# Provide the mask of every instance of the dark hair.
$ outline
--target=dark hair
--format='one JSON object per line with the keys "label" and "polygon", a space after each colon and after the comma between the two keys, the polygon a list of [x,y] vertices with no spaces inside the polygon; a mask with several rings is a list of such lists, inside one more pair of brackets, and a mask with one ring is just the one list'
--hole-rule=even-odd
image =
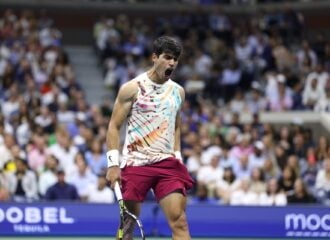
{"label": "dark hair", "polygon": [[163,53],[168,53],[172,54],[176,57],[178,57],[181,55],[182,47],[182,46],[178,41],[171,37],[167,36],[161,36],[154,41],[153,46],[153,53],[154,53],[158,56],[162,54]]}

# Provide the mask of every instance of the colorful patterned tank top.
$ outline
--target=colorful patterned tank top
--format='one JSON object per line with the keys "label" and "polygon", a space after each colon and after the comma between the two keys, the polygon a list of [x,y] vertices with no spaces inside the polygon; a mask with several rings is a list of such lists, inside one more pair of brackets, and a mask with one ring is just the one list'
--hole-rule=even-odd
{"label": "colorful patterned tank top", "polygon": [[170,79],[163,84],[157,84],[151,81],[146,72],[133,79],[138,82],[138,92],[137,97],[132,106],[131,112],[128,117],[126,129],[126,137],[123,152],[123,161],[129,166],[142,166],[158,162],[169,157],[174,157],[174,152],[175,130],[176,115],[180,108],[182,101],[179,90],[179,85]]}

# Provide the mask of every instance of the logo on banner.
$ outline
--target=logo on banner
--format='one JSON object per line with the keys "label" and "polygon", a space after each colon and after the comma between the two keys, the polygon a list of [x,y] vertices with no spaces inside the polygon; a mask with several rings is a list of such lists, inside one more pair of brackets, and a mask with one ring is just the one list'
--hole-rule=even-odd
{"label": "logo on banner", "polygon": [[303,214],[301,213],[297,214],[295,213],[285,214],[285,224],[286,236],[291,237],[330,237],[330,214],[321,215],[315,214]]}
{"label": "logo on banner", "polygon": [[73,218],[69,217],[65,208],[63,207],[45,207],[41,208],[33,207],[26,207],[22,208],[16,207],[10,207],[5,210],[0,208],[0,223],[7,222],[12,224],[14,232],[22,233],[45,232],[51,232],[50,225],[53,224],[72,224],[76,221]]}

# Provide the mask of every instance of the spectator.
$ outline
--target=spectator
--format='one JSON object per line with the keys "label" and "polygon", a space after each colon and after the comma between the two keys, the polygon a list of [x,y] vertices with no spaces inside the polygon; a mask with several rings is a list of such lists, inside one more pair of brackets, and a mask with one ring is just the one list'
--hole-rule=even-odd
{"label": "spectator", "polygon": [[65,200],[68,201],[75,201],[79,200],[79,196],[77,192],[77,190],[75,186],[70,184],[65,181],[65,172],[62,168],[58,168],[56,172],[57,176],[57,182],[53,185],[48,188],[45,195],[45,199],[51,201]]}
{"label": "spectator", "polygon": [[301,161],[306,158],[307,145],[305,139],[305,138],[302,132],[297,132],[293,137],[293,144],[292,149],[289,151],[291,155],[292,154],[296,155],[298,157],[299,161]]}
{"label": "spectator", "polygon": [[293,85],[292,90],[292,110],[305,110],[305,108],[303,102],[302,95],[304,86],[303,85],[301,81],[298,81]]}
{"label": "spectator", "polygon": [[44,166],[46,161],[47,156],[46,151],[47,147],[46,138],[44,135],[38,134],[34,134],[32,138],[32,143],[27,149],[27,160],[30,168],[35,171],[39,173],[40,173],[44,170]]}
{"label": "spectator", "polygon": [[8,92],[8,100],[7,98],[4,102],[3,100],[1,107],[3,116],[4,116],[5,120],[9,121],[12,116],[19,111],[19,101],[20,99],[17,87],[15,84],[12,84],[9,89]]}
{"label": "spectator", "polygon": [[94,135],[93,130],[89,127],[87,123],[83,122],[79,122],[78,126],[77,124],[78,129],[78,133],[74,136],[72,141],[74,146],[75,147],[81,152],[83,152],[88,153],[85,151],[87,151],[90,143],[93,142]]}
{"label": "spectator", "polygon": [[297,177],[295,172],[291,167],[287,165],[288,166],[284,167],[282,174],[279,179],[278,181],[278,185],[279,189],[285,193],[286,195],[291,194],[294,188],[294,183]]}
{"label": "spectator", "polygon": [[234,97],[229,101],[228,105],[230,112],[247,112],[248,108],[248,107],[244,99],[244,97],[243,92],[239,89],[237,89],[234,94]]}
{"label": "spectator", "polygon": [[211,73],[211,68],[213,64],[213,59],[207,54],[202,51],[197,49],[194,63],[194,68],[198,76],[209,77],[210,71]]}
{"label": "spectator", "polygon": [[222,152],[220,158],[220,167],[225,169],[226,168],[232,168],[235,163],[237,160],[237,158],[233,157],[231,157],[229,153],[230,153],[230,147],[227,143],[225,144],[224,144],[222,148]]}
{"label": "spectator", "polygon": [[9,201],[11,199],[11,195],[9,189],[10,189],[8,175],[9,174],[5,173],[1,168],[0,173],[0,202],[5,201]]}
{"label": "spectator", "polygon": [[208,189],[209,196],[214,196],[215,186],[216,188],[216,183],[222,178],[223,174],[223,169],[219,167],[219,155],[215,154],[211,159],[211,161],[209,165],[202,166],[197,173],[197,183],[206,185]]}
{"label": "spectator", "polygon": [[292,138],[289,127],[285,126],[282,126],[279,131],[279,135],[278,144],[287,152],[292,148],[292,144],[291,139]]}
{"label": "spectator", "polygon": [[289,194],[287,197],[288,203],[291,204],[295,204],[302,203],[306,204],[311,203],[315,203],[315,198],[310,194],[309,193],[302,179],[301,178],[297,178],[295,181],[294,185],[294,189],[293,193]]}
{"label": "spectator", "polygon": [[286,84],[286,80],[284,75],[277,75],[276,80],[278,85],[274,88],[276,89],[274,93],[273,98],[268,98],[269,103],[269,107],[271,111],[283,111],[290,110],[292,106],[292,93],[289,88],[284,84]]}
{"label": "spectator", "polygon": [[88,189],[90,185],[92,185],[96,186],[97,180],[96,176],[91,170],[88,166],[85,158],[83,154],[82,153],[78,153],[75,157],[75,165],[76,169],[73,169],[73,170],[70,174],[67,179],[68,182],[74,185],[77,190],[79,196],[81,200],[85,201],[87,198],[89,189]]}
{"label": "spectator", "polygon": [[306,86],[311,84],[311,81],[316,78],[317,80],[317,87],[323,89],[329,86],[329,73],[325,70],[324,65],[323,63],[318,63],[314,69],[309,73],[308,74],[306,78],[305,83]]}
{"label": "spectator", "polygon": [[107,170],[107,164],[106,155],[102,147],[102,142],[98,139],[96,138],[95,140],[94,138],[91,144],[90,150],[86,151],[85,153],[85,157],[89,167],[95,175],[100,175],[106,168]]}
{"label": "spectator", "polygon": [[197,105],[198,103],[198,97],[199,99],[202,94],[205,87],[205,83],[202,77],[199,77],[202,75],[198,75],[198,74],[194,72],[190,75],[192,76],[186,80],[184,85],[186,92],[186,96],[187,100],[191,102],[193,105]]}
{"label": "spectator", "polygon": [[320,202],[328,204],[330,203],[329,198],[330,200],[330,158],[326,158],[323,162],[323,167],[318,172],[316,178],[315,186],[316,194],[317,197]]}
{"label": "spectator", "polygon": [[245,178],[249,178],[251,174],[252,168],[252,166],[250,162],[249,161],[248,155],[242,155],[237,162],[234,163],[233,168],[234,173],[237,178],[238,179],[240,180]]}
{"label": "spectator", "polygon": [[[239,132],[240,134],[243,130],[243,126],[241,122],[240,121],[240,114],[237,112],[233,112],[231,115],[230,123],[228,123],[231,129],[227,129],[229,130],[225,133],[227,133],[229,136],[231,131],[233,133],[233,137],[232,142],[228,140],[229,144],[236,145],[236,143],[241,141],[242,139],[240,135],[239,137]],[[249,140],[247,139],[249,134],[244,135],[246,136],[245,140],[248,140],[248,143],[251,139]],[[245,143],[247,143],[246,141]]]}
{"label": "spectator", "polygon": [[251,58],[253,51],[253,50],[252,46],[248,43],[247,38],[246,36],[240,36],[235,47],[235,56],[241,69],[247,69],[250,67],[251,63]]}
{"label": "spectator", "polygon": [[237,180],[231,167],[225,167],[222,179],[220,179],[217,183],[216,188],[216,192],[217,196],[223,204],[228,204],[230,200],[231,193],[235,190],[239,188],[240,182],[241,181]]}
{"label": "spectator", "polygon": [[67,172],[68,172],[73,168],[74,164],[74,158],[75,156],[78,152],[78,148],[73,145],[70,137],[66,130],[63,128],[59,127],[56,131],[56,143],[50,146],[47,150],[47,154],[51,154],[55,156],[59,161],[60,162],[60,166]]}
{"label": "spectator", "polygon": [[40,107],[40,113],[35,117],[34,121],[37,126],[40,126],[45,133],[51,133],[54,131],[55,123],[55,117],[53,113],[50,110],[48,106],[43,105],[43,106]]}
{"label": "spectator", "polygon": [[265,97],[263,96],[262,89],[261,85],[256,81],[253,81],[251,85],[251,93],[247,100],[247,105],[249,112],[253,113],[257,113],[265,111],[267,106],[267,102]]}
{"label": "spectator", "polygon": [[202,149],[200,145],[201,144],[195,144],[193,147],[192,151],[192,155],[188,157],[186,164],[187,168],[188,171],[193,178],[194,180],[195,178],[196,180],[198,171],[202,165],[201,162],[201,157]]}
{"label": "spectator", "polygon": [[66,126],[75,122],[75,117],[74,112],[68,109],[68,101],[66,96],[63,100],[58,100],[58,111],[56,115],[57,119],[58,123]]}
{"label": "spectator", "polygon": [[46,158],[44,171],[40,173],[38,184],[39,183],[38,189],[39,187],[39,194],[43,197],[44,197],[48,188],[53,185],[57,182],[57,177],[56,172],[59,167],[59,161],[52,155],[47,155]]}
{"label": "spectator", "polygon": [[310,63],[311,68],[313,68],[316,66],[317,62],[317,56],[313,50],[313,48],[312,50],[309,43],[307,40],[303,40],[302,44],[302,48],[298,50],[297,55],[298,67],[301,69],[303,65],[306,61]]}
{"label": "spectator", "polygon": [[275,37],[270,39],[270,43],[272,47],[273,51],[273,55],[275,59],[276,65],[276,67],[278,71],[282,71],[285,69],[292,69],[294,65],[295,62],[293,54],[283,43],[283,39],[282,39],[279,37]]}
{"label": "spectator", "polygon": [[230,65],[224,69],[219,79],[219,84],[221,85],[222,91],[222,95],[226,103],[230,100],[234,93],[234,92],[238,85],[241,79],[242,73],[240,69],[239,68],[238,64],[235,60],[231,60],[228,65]]}
{"label": "spectator", "polygon": [[311,79],[310,84],[306,84],[303,93],[303,104],[304,104],[306,108],[311,109],[311,110],[314,109],[317,103],[318,102],[324,98],[325,98],[325,94],[324,87],[320,87],[322,86],[318,83],[318,79],[316,75],[315,77],[311,77]]}
{"label": "spectator", "polygon": [[238,189],[233,191],[230,197],[230,205],[257,205],[258,203],[258,197],[256,193],[250,190],[250,180],[246,178],[245,178],[240,181],[240,186]]}
{"label": "spectator", "polygon": [[248,155],[249,159],[249,163],[250,162],[252,166],[257,167],[262,167],[264,164],[266,160],[266,157],[263,151],[264,149],[264,145],[262,141],[256,141],[254,144],[253,148],[253,152],[252,153]]}
{"label": "spectator", "polygon": [[[300,166],[304,163],[300,164],[298,159],[296,155],[289,155],[287,159],[287,166],[289,166],[294,172],[297,177],[301,175],[301,168]],[[300,161],[303,162],[305,161]]]}
{"label": "spectator", "polygon": [[38,199],[38,195],[37,180],[36,176],[34,172],[28,169],[27,162],[22,159],[15,159],[16,168],[16,172],[10,173],[9,177],[9,181],[10,191],[13,196],[13,200],[19,202],[29,201],[33,201]]}
{"label": "spectator", "polygon": [[287,199],[285,193],[282,192],[278,186],[277,179],[275,178],[271,178],[267,183],[267,191],[259,197],[259,201],[260,205],[267,206],[283,206],[287,204]]}
{"label": "spectator", "polygon": [[301,176],[308,189],[311,193],[315,194],[316,191],[315,190],[316,178],[319,170],[318,166],[315,161],[312,161],[308,160],[306,164],[306,166],[301,172]]}
{"label": "spectator", "polygon": [[254,192],[255,193],[259,196],[261,194],[266,192],[266,184],[264,180],[264,177],[262,169],[256,167],[252,169],[250,180],[250,191]]}
{"label": "spectator", "polygon": [[[215,144],[207,143],[209,144],[205,144],[204,149],[206,150],[202,151],[200,158],[202,166],[203,165],[210,165],[211,161],[214,156],[218,156],[220,158],[222,151],[220,146],[220,143],[213,143]],[[211,143],[210,137],[208,133],[205,133],[205,142],[208,141],[210,141]],[[199,140],[202,142],[202,139]],[[200,135],[202,135],[201,133]],[[215,137],[214,139],[216,139]]]}
{"label": "spectator", "polygon": [[230,157],[237,158],[235,159],[239,159],[243,156],[247,156],[250,155],[253,151],[253,147],[251,144],[251,136],[249,133],[245,133],[245,134],[240,135],[237,137],[237,141],[238,145],[234,146],[230,151]]}
{"label": "spectator", "polygon": [[327,87],[325,92],[325,96],[318,98],[314,106],[314,111],[319,112],[330,112],[330,87]]}
{"label": "spectator", "polygon": [[273,178],[277,178],[280,174],[279,168],[278,168],[276,163],[270,159],[266,159],[263,166],[262,167],[265,177],[265,180],[269,180]]}
{"label": "spectator", "polygon": [[318,162],[320,162],[329,157],[330,157],[330,153],[328,151],[330,147],[329,137],[328,139],[326,136],[322,135],[321,137],[320,135],[317,146],[315,150],[316,159],[314,159]]}
{"label": "spectator", "polygon": [[115,201],[114,194],[112,190],[107,186],[107,181],[105,177],[105,175],[99,175],[98,178],[97,184],[91,184],[89,185],[89,189],[86,196],[87,202],[96,203],[114,203]]}

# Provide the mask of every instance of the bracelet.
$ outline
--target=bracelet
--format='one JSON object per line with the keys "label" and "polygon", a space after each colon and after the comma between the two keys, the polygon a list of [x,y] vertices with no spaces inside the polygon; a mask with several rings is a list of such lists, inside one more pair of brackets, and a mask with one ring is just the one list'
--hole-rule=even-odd
{"label": "bracelet", "polygon": [[112,149],[114,150],[109,150],[106,154],[107,158],[108,168],[115,166],[119,166],[119,151],[116,149]]}

